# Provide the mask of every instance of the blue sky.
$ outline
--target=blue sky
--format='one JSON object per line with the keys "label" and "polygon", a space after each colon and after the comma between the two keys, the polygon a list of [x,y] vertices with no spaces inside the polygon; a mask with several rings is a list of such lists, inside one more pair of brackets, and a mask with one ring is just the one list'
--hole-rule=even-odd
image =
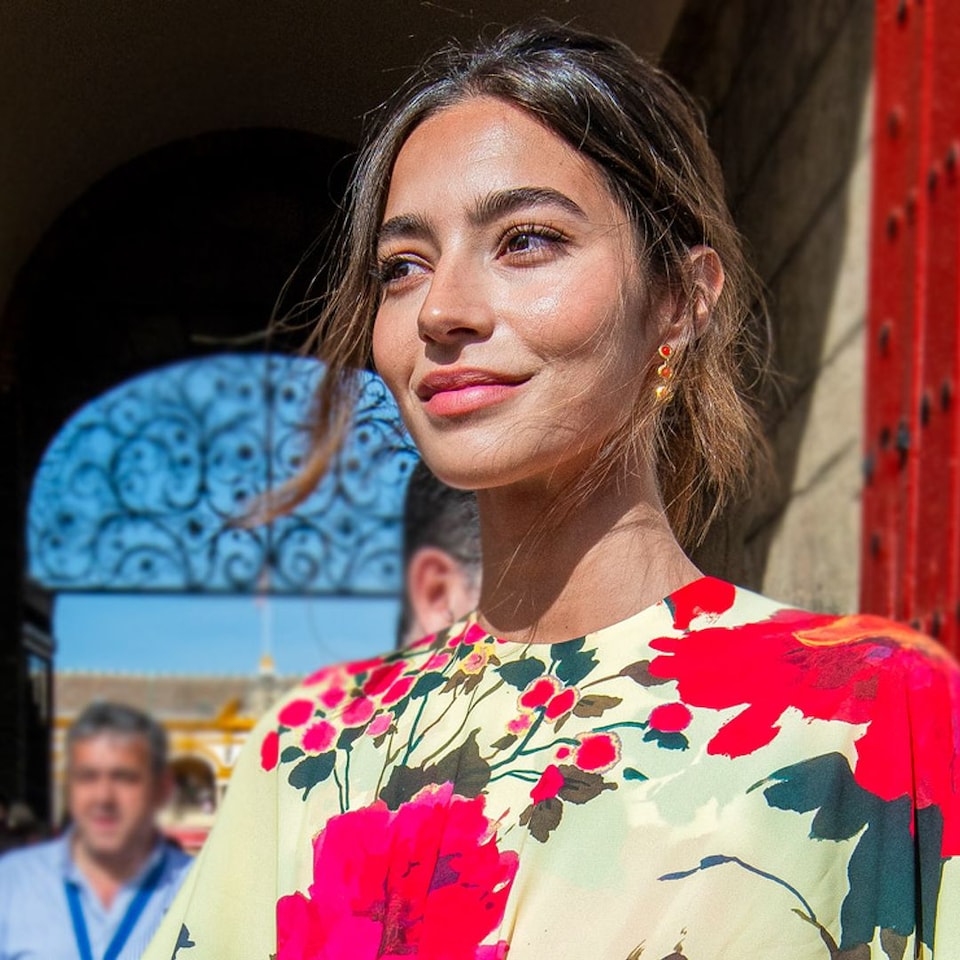
{"label": "blue sky", "polygon": [[224,674],[254,674],[265,645],[271,647],[279,674],[305,674],[324,664],[384,652],[392,646],[399,603],[391,599],[347,599],[312,597],[271,597],[263,607],[250,596],[194,596],[79,594],[59,594],[54,607],[54,632],[58,645],[55,661],[58,670]]}

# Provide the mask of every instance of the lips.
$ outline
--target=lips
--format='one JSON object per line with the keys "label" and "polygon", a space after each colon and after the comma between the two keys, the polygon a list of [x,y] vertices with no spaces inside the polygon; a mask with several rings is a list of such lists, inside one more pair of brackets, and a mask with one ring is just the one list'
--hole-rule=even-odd
{"label": "lips", "polygon": [[460,368],[450,370],[434,371],[423,377],[416,387],[416,395],[424,404],[429,413],[444,417],[461,415],[502,402],[508,398],[530,378],[526,375],[514,375],[473,368]]}

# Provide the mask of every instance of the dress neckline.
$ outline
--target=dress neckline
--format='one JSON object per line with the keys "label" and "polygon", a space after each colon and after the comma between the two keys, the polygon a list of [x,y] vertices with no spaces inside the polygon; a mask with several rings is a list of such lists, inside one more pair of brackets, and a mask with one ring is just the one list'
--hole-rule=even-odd
{"label": "dress neckline", "polygon": [[479,623],[479,610],[474,610],[449,628],[449,636],[467,643],[492,642],[505,649],[533,647],[552,647],[581,640],[587,637],[599,637],[626,629],[633,635],[640,623],[660,617],[666,612],[668,620],[663,629],[684,625],[680,629],[686,629],[697,613],[720,613],[733,605],[738,588],[726,581],[709,576],[701,576],[680,587],[666,596],[623,618],[581,635],[556,641],[514,640],[493,634]]}

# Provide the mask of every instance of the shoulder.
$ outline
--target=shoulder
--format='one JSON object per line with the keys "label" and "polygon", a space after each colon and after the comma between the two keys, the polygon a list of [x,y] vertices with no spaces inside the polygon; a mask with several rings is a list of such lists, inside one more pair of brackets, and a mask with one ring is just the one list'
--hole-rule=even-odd
{"label": "shoulder", "polygon": [[176,879],[181,879],[194,862],[194,858],[173,844],[167,844],[167,873]]}
{"label": "shoulder", "polygon": [[57,878],[62,874],[61,863],[64,853],[64,839],[56,839],[8,851],[0,857],[0,887],[5,887],[12,883],[19,883],[28,876]]}

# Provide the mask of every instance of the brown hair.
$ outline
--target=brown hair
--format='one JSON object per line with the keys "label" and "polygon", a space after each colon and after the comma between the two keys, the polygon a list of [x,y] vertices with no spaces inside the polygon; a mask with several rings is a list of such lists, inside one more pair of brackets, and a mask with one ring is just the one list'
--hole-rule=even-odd
{"label": "brown hair", "polygon": [[716,250],[727,279],[703,333],[672,359],[675,373],[670,401],[657,405],[653,398],[656,361],[644,372],[633,417],[610,437],[596,462],[566,499],[570,507],[633,455],[653,456],[667,513],[676,536],[686,548],[697,543],[720,508],[742,490],[764,445],[757,415],[746,398],[752,374],[761,368],[758,346],[763,326],[751,315],[762,294],[726,205],[720,166],[707,144],[702,115],[691,99],[672,79],[619,43],[549,21],[540,20],[508,29],[470,47],[452,45],[434,54],[380,110],[358,160],[346,210],[346,222],[332,266],[334,279],[309,342],[328,367],[317,397],[313,452],[304,470],[281,494],[289,505],[308,495],[342,442],[360,371],[371,363],[373,321],[379,304],[376,244],[396,156],[413,130],[431,114],[475,96],[496,97],[524,110],[594,163],[635,227],[640,269],[688,311],[704,300],[691,273],[688,250],[701,243]]}

